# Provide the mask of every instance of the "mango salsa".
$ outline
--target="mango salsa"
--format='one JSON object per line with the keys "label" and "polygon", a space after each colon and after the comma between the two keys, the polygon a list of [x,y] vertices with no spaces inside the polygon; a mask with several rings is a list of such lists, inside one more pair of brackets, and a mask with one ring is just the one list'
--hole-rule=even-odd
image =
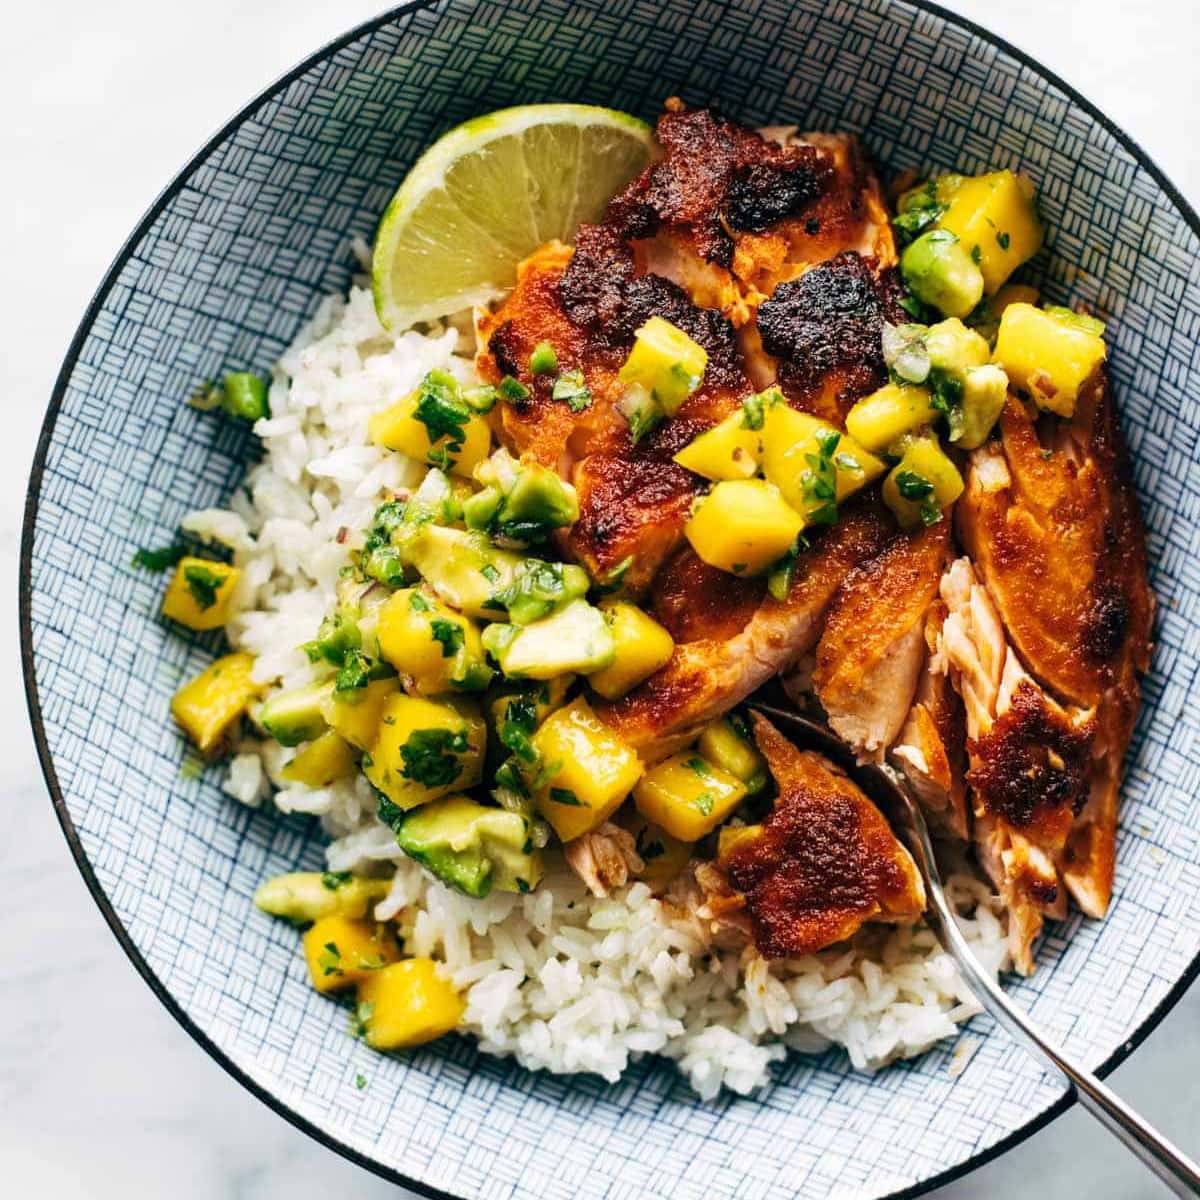
{"label": "mango salsa", "polygon": [[364,762],[364,771],[370,783],[398,808],[408,810],[453,791],[467,789],[480,781],[487,729],[477,706],[468,700],[448,697],[438,702],[397,693],[389,697],[383,705],[378,734]]}
{"label": "mango salsa", "polygon": [[328,730],[299,750],[295,757],[283,766],[280,774],[287,782],[298,783],[311,788],[325,788],[338,780],[352,775],[356,767],[357,757],[353,748],[336,732]]}
{"label": "mango salsa", "polygon": [[910,529],[923,525],[931,525],[942,519],[942,514],[962,493],[964,485],[958,470],[941,449],[935,438],[918,438],[910,442],[901,459],[885,479],[882,490],[883,501],[891,508],[902,528]]}
{"label": "mango salsa", "polygon": [[589,685],[600,695],[609,700],[617,699],[660,669],[671,659],[674,648],[673,639],[666,629],[637,606],[621,600],[604,600],[599,605],[613,636],[615,656],[611,664],[588,677]]}
{"label": "mango salsa", "polygon": [[424,1044],[454,1030],[458,1025],[465,1010],[465,1003],[451,984],[442,978],[434,961],[427,958],[411,958],[386,966],[363,979],[358,988],[357,1017],[369,1045],[376,1050],[393,1051]]}
{"label": "mango salsa", "polygon": [[674,461],[687,469],[708,479],[715,481],[751,478],[757,473],[761,454],[761,432],[747,426],[743,412],[736,412],[697,437],[674,456]]}
{"label": "mango salsa", "polygon": [[255,660],[249,653],[239,652],[217,659],[207,669],[177,692],[171,703],[171,711],[175,720],[203,754],[209,755],[219,752],[226,736],[260,690],[250,677]]}
{"label": "mango salsa", "polygon": [[[829,424],[778,402],[766,410],[763,429],[763,470],[767,480],[776,485],[788,503],[808,521],[827,501],[813,485],[813,459],[827,458],[827,471],[834,477],[835,501],[840,502],[882,474],[886,468],[884,463],[848,434],[841,434]],[[824,455],[822,444],[833,447],[831,455]]]}
{"label": "mango salsa", "polygon": [[766,480],[750,479],[718,482],[707,497],[701,500],[685,528],[685,534],[698,556],[711,566],[739,575],[753,575],[767,568],[790,550],[804,526],[804,518],[785,499],[779,488]]}
{"label": "mango salsa", "polygon": [[384,707],[388,700],[399,692],[399,681],[393,677],[368,683],[365,689],[358,689],[343,695],[333,693],[322,702],[321,711],[329,727],[353,746],[365,751],[374,741],[380,728]]}
{"label": "mango salsa", "polygon": [[227,563],[186,556],[180,559],[162,603],[162,615],[197,631],[205,631],[223,626],[228,620],[231,600],[241,572]]}
{"label": "mango salsa", "polygon": [[938,200],[948,206],[937,222],[939,228],[953,232],[977,264],[983,276],[986,295],[993,295],[1017,268],[1036,254],[1042,244],[1043,232],[1034,202],[1034,188],[1031,181],[1007,169],[973,177],[951,177],[955,182],[947,186],[938,183]]}
{"label": "mango salsa", "polygon": [[394,938],[386,927],[369,920],[358,920],[335,913],[317,920],[302,938],[303,951],[313,987],[322,994],[344,991],[400,956]]}
{"label": "mango salsa", "polygon": [[862,446],[871,451],[882,451],[902,435],[934,421],[939,414],[932,406],[929,390],[922,386],[888,383],[882,388],[858,401],[845,417],[848,434]]}
{"label": "mango salsa", "polygon": [[467,478],[471,476],[476,466],[487,458],[490,447],[490,428],[486,419],[471,409],[461,397],[458,382],[444,371],[429,372],[418,388],[386,409],[371,416],[368,422],[368,435],[373,443],[384,448],[399,451],[417,460]]}
{"label": "mango salsa", "polygon": [[1068,312],[1051,312],[1022,302],[1007,306],[1001,319],[993,357],[1005,370],[1012,384],[1028,393],[1038,407],[1064,417],[1072,417],[1080,391],[1100,368],[1106,357],[1105,342],[1093,323]]}
{"label": "mango salsa", "polygon": [[707,365],[708,352],[682,330],[660,317],[654,315],[636,331],[634,345],[619,373],[619,379],[625,385],[643,388],[668,416],[673,415],[700,383]]}
{"label": "mango salsa", "polygon": [[636,753],[602,723],[582,697],[551,714],[533,736],[532,742],[539,759],[544,780],[535,790],[535,800],[542,816],[550,823],[562,841],[570,841],[598,827],[614,813],[642,775],[643,767]]}
{"label": "mango salsa", "polygon": [[634,794],[637,807],[644,817],[681,841],[696,842],[723,822],[747,794],[747,787],[741,780],[693,752],[684,752],[670,758],[650,769],[637,785]]}

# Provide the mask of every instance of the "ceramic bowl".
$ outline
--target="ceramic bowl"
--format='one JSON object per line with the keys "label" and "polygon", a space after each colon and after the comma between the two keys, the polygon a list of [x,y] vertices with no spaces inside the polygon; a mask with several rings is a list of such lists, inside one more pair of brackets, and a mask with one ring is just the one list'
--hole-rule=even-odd
{"label": "ceramic bowl", "polygon": [[1065,1090],[980,1017],[962,1033],[978,1045],[962,1073],[951,1072],[953,1042],[873,1076],[853,1072],[842,1052],[788,1057],[759,1095],[697,1102],[668,1063],[642,1061],[618,1084],[537,1074],[479,1055],[467,1039],[448,1039],[405,1057],[378,1057],[347,1035],[346,1014],[307,986],[293,931],[255,911],[250,896],[264,875],[321,863],[316,825],[242,807],[221,794],[216,777],[181,774],[182,743],[167,713],[170,694],[214,655],[212,635],[183,639],[157,619],[161,579],[130,567],[134,548],[168,541],[184,512],[224,501],[253,453],[252,438],[181,403],[200,379],[273,361],[322,297],[349,284],[351,235],[369,236],[393,189],[430,139],[467,117],[501,106],[551,99],[593,102],[653,116],[667,95],[710,101],[747,122],[858,130],[886,170],[1025,168],[1037,181],[1051,240],[1035,268],[1051,301],[1084,301],[1108,317],[1113,375],[1146,516],[1159,611],[1155,660],[1129,765],[1114,903],[1106,921],[1071,920],[1049,931],[1034,978],[1011,985],[1019,1000],[1080,1059],[1108,1070],[1130,1052],[1196,975],[1200,942],[1200,752],[1197,706],[1187,704],[1200,650],[1200,407],[1200,245],[1196,215],[1138,147],[1063,82],[999,39],[930,5],[852,0],[446,0],[405,5],[319,51],[236,115],[169,185],[130,237],[84,316],[53,393],[33,470],[23,544],[20,619],[33,728],[54,803],[83,874],[130,959],[178,1020],[238,1080],[304,1130],[367,1167],[429,1194],[563,1200],[586,1196],[873,1198],[916,1194],[1011,1146],[1066,1107]]}

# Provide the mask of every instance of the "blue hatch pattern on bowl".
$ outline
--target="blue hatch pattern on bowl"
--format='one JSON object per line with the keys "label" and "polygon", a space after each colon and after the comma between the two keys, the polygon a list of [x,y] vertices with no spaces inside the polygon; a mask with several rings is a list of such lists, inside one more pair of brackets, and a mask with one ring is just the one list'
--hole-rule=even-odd
{"label": "blue hatch pattern on bowl", "polygon": [[226,369],[266,366],[325,294],[348,285],[350,234],[369,235],[396,182],[433,135],[479,111],[538,99],[577,99],[654,114],[664,96],[715,99],[741,119],[863,130],[874,154],[893,169],[1025,167],[1037,180],[1052,239],[1037,266],[1054,301],[1084,300],[1111,317],[1113,371],[1146,510],[1159,611],[1156,654],[1123,807],[1116,900],[1105,923],[1070,921],[1047,937],[1036,976],[1015,989],[1041,1022],[1092,1064],[1114,1053],[1188,971],[1200,947],[1200,750],[1192,691],[1200,645],[1200,467],[1197,456],[1200,307],[1200,244],[1180,209],[1116,136],[1032,68],[943,17],[896,3],[674,0],[486,1],[404,11],[318,60],[235,122],[178,183],[130,248],[82,337],[47,443],[30,553],[29,630],[45,737],[69,821],[129,941],[180,1008],[242,1072],[300,1117],[376,1165],[453,1194],[492,1197],[877,1197],[921,1183],[981,1153],[1060,1100],[1061,1089],[981,1018],[965,1034],[981,1043],[961,1075],[950,1074],[952,1044],[872,1078],[852,1072],[842,1054],[789,1058],[763,1094],[699,1105],[665,1063],[643,1062],[617,1086],[528,1074],[455,1039],[400,1060],[377,1057],[347,1036],[347,1013],[309,990],[292,930],[253,911],[250,896],[264,874],[320,863],[312,825],[245,810],[179,768],[184,749],[166,713],[170,694],[212,656],[212,636],[183,639],[156,619],[162,579],[129,567],[133,549],[167,540],[186,510],[220,503],[239,478],[252,438],[180,403],[198,380]]}

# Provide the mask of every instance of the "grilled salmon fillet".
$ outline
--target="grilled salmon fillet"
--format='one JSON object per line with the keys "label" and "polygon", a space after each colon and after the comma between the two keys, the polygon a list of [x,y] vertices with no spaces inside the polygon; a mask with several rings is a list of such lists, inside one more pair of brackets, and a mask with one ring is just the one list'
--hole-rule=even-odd
{"label": "grilled salmon fillet", "polygon": [[1105,913],[1112,891],[1118,791],[1139,701],[1139,675],[1148,668],[1153,604],[1147,580],[1144,534],[1106,378],[1102,372],[1081,397],[1070,422],[1037,421],[1019,400],[1011,397],[1000,421],[1000,437],[973,454],[957,516],[959,537],[978,568],[1009,640],[1031,676],[1063,704],[1094,713],[1094,751],[1087,778],[1088,787],[1059,863],[1065,885],[1085,913],[1096,917]]}
{"label": "grilled salmon fillet", "polygon": [[1060,918],[1066,915],[1066,895],[1059,868],[1074,821],[1087,800],[1096,726],[1094,710],[1060,705],[1025,670],[1007,640],[997,609],[968,559],[959,558],[942,579],[939,591],[948,611],[939,636],[939,654],[945,670],[951,674],[964,701],[975,846],[981,863],[1000,891],[1010,912],[1009,947],[1016,968],[1026,975],[1033,970],[1032,945],[1046,916]]}
{"label": "grilled salmon fillet", "polygon": [[722,862],[728,882],[742,899],[759,953],[768,958],[799,957],[850,937],[867,921],[916,921],[925,909],[925,893],[917,867],[874,804],[846,775],[816,753],[799,750],[759,714],[754,714],[754,734],[778,786],[779,796],[757,835],[738,843]]}
{"label": "grilled salmon fillet", "polygon": [[840,585],[829,608],[823,633],[817,646],[813,686],[831,727],[861,757],[880,760],[907,719],[919,676],[926,657],[925,623],[950,554],[949,522],[944,521],[913,534],[899,534],[878,555],[854,567]]}

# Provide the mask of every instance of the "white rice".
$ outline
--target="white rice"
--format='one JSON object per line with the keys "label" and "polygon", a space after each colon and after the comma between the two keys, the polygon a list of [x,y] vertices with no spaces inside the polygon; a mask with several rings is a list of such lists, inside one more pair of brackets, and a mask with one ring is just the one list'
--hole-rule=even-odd
{"label": "white rice", "polygon": [[[800,960],[769,964],[750,949],[722,949],[694,913],[697,901],[688,877],[661,900],[638,882],[605,899],[593,898],[552,852],[545,880],[529,895],[495,894],[478,901],[448,889],[403,855],[376,816],[373,793],[362,777],[317,790],[282,783],[278,770],[294,752],[247,738],[230,764],[225,790],[247,804],[259,804],[271,792],[280,811],[317,814],[332,839],[327,851],[330,870],[351,870],[385,862],[396,865],[393,886],[375,915],[398,920],[409,953],[436,957],[467,999],[465,1024],[485,1052],[512,1056],[529,1069],[594,1073],[615,1082],[631,1059],[654,1052],[675,1059],[697,1093],[708,1099],[724,1087],[743,1094],[768,1082],[770,1065],[790,1048],[811,1053],[839,1043],[857,1068],[870,1069],[925,1050],[978,1010],[931,933],[922,927],[867,927],[851,942]],[[469,341],[453,327],[391,336],[377,322],[369,289],[355,285],[347,299],[328,298],[273,370],[270,417],[255,424],[265,452],[226,509],[194,513],[184,524],[189,531],[229,546],[242,573],[229,640],[256,655],[256,678],[290,687],[308,682],[310,665],[298,646],[310,639],[334,602],[337,577],[386,490],[416,485],[424,467],[366,441],[367,417],[409,391],[434,366],[474,382]],[[953,875],[949,887],[967,913],[961,924],[980,957],[997,971],[1006,964],[1005,927],[997,897],[966,873]]]}

